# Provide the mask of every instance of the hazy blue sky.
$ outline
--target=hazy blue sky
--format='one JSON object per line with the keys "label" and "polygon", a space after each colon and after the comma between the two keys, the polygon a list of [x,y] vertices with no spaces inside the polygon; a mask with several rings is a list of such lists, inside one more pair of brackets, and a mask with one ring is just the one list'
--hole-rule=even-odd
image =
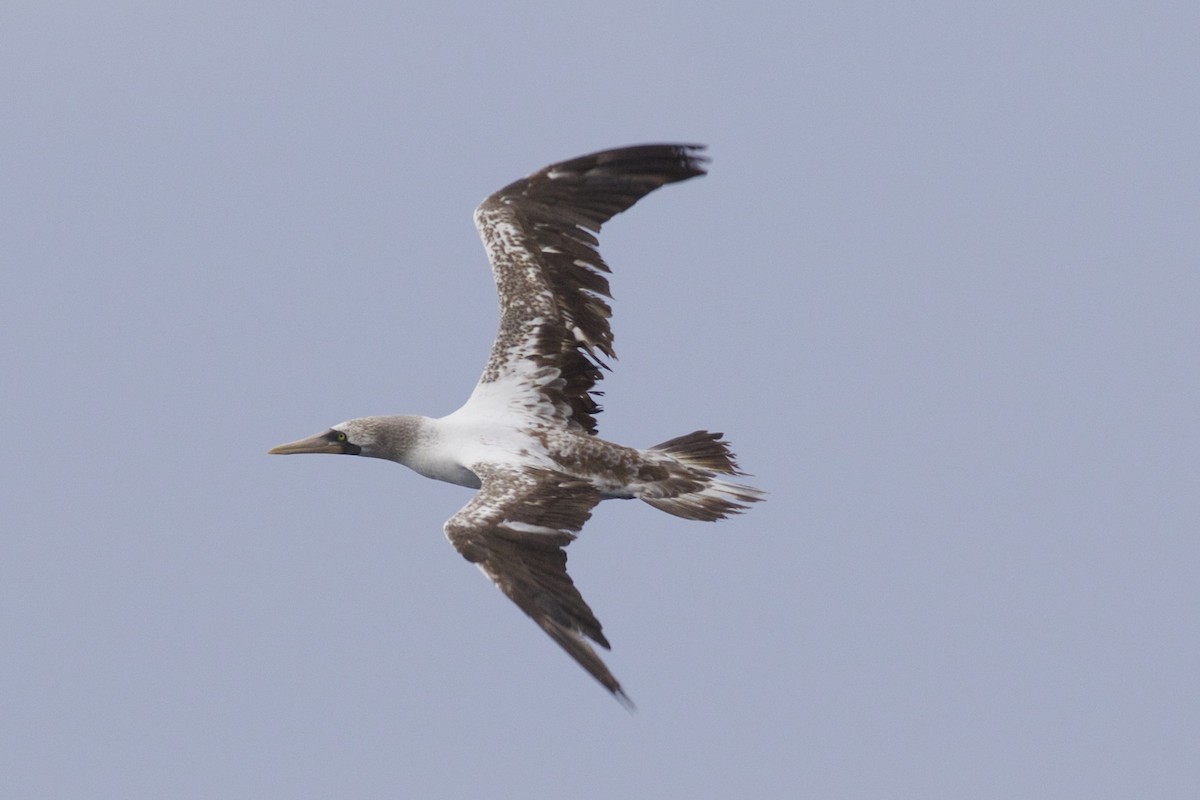
{"label": "hazy blue sky", "polygon": [[[0,455],[0,796],[15,798],[942,798],[1193,797],[1200,780],[1200,145],[1200,8],[1194,3],[1088,3],[61,3],[8,0],[0,6],[0,399],[6,427]],[[725,431],[770,501],[717,526],[680,521],[638,503],[604,503],[570,551],[572,572],[615,646],[607,661],[639,707],[632,717],[455,552],[440,527],[470,493],[367,458],[268,458],[267,447],[365,413],[449,413],[468,396],[497,325],[494,293],[470,212],[490,191],[549,162],[606,147],[662,139],[710,144],[711,175],[658,192],[604,230],[604,253],[615,271],[617,367],[607,380],[602,435],[642,446],[701,427]]]}

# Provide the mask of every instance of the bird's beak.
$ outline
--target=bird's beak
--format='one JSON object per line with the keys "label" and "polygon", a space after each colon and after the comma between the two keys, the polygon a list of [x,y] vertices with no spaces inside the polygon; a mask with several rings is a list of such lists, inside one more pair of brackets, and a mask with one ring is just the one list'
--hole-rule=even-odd
{"label": "bird's beak", "polygon": [[296,441],[276,446],[269,450],[267,454],[331,453],[336,454],[342,454],[346,452],[344,445],[329,436],[332,431],[326,431],[316,435]]}

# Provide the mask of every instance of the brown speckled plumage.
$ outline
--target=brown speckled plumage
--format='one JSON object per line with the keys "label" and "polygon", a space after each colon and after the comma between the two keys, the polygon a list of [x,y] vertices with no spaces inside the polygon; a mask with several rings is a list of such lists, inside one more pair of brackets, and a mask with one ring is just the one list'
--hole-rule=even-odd
{"label": "brown speckled plumage", "polygon": [[276,453],[331,452],[357,454],[397,461],[428,477],[478,489],[472,500],[445,523],[449,541],[599,682],[628,706],[630,700],[588,641],[609,648],[599,622],[568,575],[566,549],[602,499],[635,498],[686,519],[715,520],[739,512],[763,496],[758,490],[726,479],[741,474],[722,435],[699,431],[641,450],[596,437],[597,384],[614,352],[607,266],[598,252],[596,234],[605,222],[660,186],[705,174],[699,145],[656,144],[608,150],[555,164],[507,186],[486,199],[474,216],[491,263],[500,303],[500,327],[485,370],[466,404],[446,417],[393,416],[352,419],[318,435],[271,450]]}

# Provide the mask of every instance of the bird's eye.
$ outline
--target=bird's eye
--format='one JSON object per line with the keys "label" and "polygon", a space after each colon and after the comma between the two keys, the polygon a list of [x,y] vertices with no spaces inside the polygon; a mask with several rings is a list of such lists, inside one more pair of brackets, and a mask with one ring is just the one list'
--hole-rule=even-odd
{"label": "bird's eye", "polygon": [[337,437],[338,441],[342,442],[346,441],[347,437],[345,433],[343,432],[338,432]]}

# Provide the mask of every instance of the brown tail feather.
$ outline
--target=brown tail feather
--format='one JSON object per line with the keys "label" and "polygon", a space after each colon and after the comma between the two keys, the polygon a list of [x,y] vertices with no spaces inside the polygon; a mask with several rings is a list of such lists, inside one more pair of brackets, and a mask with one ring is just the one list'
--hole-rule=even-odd
{"label": "brown tail feather", "polygon": [[742,475],[728,443],[720,438],[724,434],[696,431],[689,434],[672,439],[650,448],[650,452],[659,452],[670,456],[676,463],[668,468],[669,476],[646,487],[638,496],[650,505],[682,518],[709,521],[720,519],[748,508],[748,504],[762,499],[764,493],[752,487],[719,479],[716,474]]}

